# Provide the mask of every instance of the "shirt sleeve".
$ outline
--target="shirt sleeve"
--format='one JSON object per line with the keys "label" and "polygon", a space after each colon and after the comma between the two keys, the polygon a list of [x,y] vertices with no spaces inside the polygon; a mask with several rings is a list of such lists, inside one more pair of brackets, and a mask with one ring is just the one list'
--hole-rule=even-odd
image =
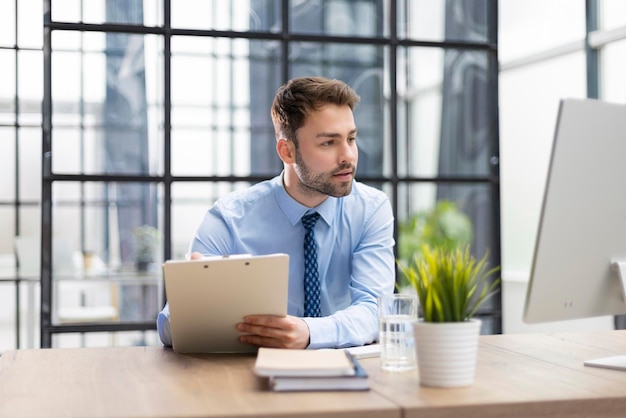
{"label": "shirt sleeve", "polygon": [[164,346],[172,346],[172,340],[170,327],[169,314],[169,306],[166,302],[166,304],[162,311],[158,313],[157,320],[157,331],[160,339]]}
{"label": "shirt sleeve", "polygon": [[395,278],[395,265],[393,249],[394,245],[393,232],[393,214],[389,200],[385,198],[364,225],[361,238],[358,243],[352,257],[352,272],[350,284],[351,300],[351,305],[346,308],[326,317],[316,318],[303,318],[310,330],[310,349],[334,347],[339,348],[366,344],[376,341],[378,337],[377,297],[381,294],[393,293]]}
{"label": "shirt sleeve", "polygon": [[191,244],[190,252],[199,252],[205,256],[222,255],[226,255],[232,253],[233,241],[232,233],[225,220],[224,212],[228,212],[217,202],[212,208],[208,210],[202,222],[198,228]]}

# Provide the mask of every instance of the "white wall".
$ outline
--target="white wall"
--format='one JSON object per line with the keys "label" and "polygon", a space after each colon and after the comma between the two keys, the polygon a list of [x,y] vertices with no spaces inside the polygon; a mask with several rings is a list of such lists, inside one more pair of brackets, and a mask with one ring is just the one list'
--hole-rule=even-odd
{"label": "white wall", "polygon": [[[504,333],[611,329],[612,317],[534,325],[523,324],[522,316],[545,182],[559,102],[561,98],[586,98],[586,67],[584,49],[585,19],[585,3],[562,0],[530,0],[526,1],[499,1],[500,113],[502,265],[503,329]],[[622,87],[626,52],[626,42],[622,42],[621,63],[618,54],[611,54],[610,68],[620,67]],[[622,24],[626,25],[626,13],[622,13]],[[615,70],[605,70],[604,75],[614,74]],[[605,87],[608,80],[604,80],[604,91],[614,91]],[[610,14],[615,15],[617,11],[612,7]]]}

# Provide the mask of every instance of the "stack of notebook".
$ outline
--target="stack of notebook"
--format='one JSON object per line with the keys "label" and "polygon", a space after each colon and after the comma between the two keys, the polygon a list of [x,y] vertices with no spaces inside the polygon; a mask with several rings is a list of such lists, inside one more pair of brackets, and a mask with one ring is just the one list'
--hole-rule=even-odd
{"label": "stack of notebook", "polygon": [[259,348],[255,365],[255,374],[268,379],[269,387],[275,391],[326,391],[349,390],[369,390],[368,375],[355,357],[345,350],[294,350],[267,348]]}

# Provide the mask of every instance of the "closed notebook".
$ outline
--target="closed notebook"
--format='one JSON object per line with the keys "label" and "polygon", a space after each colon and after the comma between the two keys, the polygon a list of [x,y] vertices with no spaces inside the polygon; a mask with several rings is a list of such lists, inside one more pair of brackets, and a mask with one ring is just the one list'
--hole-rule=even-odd
{"label": "closed notebook", "polygon": [[369,344],[367,345],[350,347],[345,349],[354,357],[357,359],[362,359],[369,358],[380,357],[380,346],[378,342],[373,344]]}
{"label": "closed notebook", "polygon": [[356,391],[369,390],[369,383],[367,374],[356,358],[352,358],[355,374],[350,376],[273,376],[269,378],[269,387],[274,391]]}
{"label": "closed notebook", "polygon": [[259,376],[265,376],[265,377],[276,376],[351,376],[355,374],[355,368],[350,354],[344,350],[325,349],[315,350],[298,350],[271,348],[261,347],[258,351],[255,366],[255,373]]}

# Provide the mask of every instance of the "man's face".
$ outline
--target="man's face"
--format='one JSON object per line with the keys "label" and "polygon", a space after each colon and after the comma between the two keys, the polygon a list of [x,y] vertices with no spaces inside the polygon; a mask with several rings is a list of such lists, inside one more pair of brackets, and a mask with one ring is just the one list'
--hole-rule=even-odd
{"label": "man's face", "polygon": [[357,133],[352,111],[349,106],[339,106],[329,104],[308,116],[304,125],[297,131],[298,145],[296,152],[294,169],[299,180],[298,191],[308,196],[325,195],[340,197],[350,194],[358,160],[358,151],[356,141]]}

